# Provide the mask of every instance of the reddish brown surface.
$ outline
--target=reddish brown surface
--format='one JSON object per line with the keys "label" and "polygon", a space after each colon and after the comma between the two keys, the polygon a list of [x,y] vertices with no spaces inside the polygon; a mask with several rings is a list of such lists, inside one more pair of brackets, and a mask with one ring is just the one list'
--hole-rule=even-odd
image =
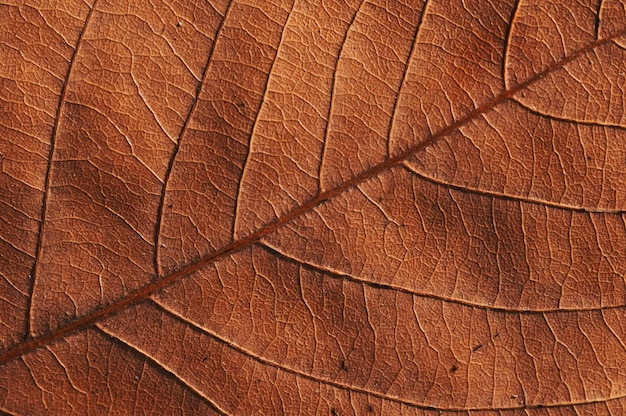
{"label": "reddish brown surface", "polygon": [[623,415],[626,403],[626,3],[616,0],[565,2],[526,1],[290,0],[143,1],[39,2],[25,0],[0,6],[0,411],[12,414],[320,414]]}

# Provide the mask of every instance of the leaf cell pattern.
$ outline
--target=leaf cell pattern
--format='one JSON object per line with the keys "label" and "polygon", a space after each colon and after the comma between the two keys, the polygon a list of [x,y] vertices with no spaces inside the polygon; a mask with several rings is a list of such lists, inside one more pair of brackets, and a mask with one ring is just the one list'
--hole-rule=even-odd
{"label": "leaf cell pattern", "polygon": [[0,5],[0,255],[0,410],[9,414],[219,414],[586,415],[626,413],[626,2],[618,0],[581,0],[576,2],[404,0],[178,0],[90,1],[6,0]]}

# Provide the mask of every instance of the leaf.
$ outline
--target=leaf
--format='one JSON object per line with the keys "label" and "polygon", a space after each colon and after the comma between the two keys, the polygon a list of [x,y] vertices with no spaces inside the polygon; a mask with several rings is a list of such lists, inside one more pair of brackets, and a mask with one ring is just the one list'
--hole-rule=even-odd
{"label": "leaf", "polygon": [[626,93],[626,3],[616,0],[568,2],[502,1],[250,0],[112,2],[101,0],[44,3],[8,0],[0,6],[0,250],[0,408],[8,414],[500,414],[504,415],[623,414],[626,410]]}

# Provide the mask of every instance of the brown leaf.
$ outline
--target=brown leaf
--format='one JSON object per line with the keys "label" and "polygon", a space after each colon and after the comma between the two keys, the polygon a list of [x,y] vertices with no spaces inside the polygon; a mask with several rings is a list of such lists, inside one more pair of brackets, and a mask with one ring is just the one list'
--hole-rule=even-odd
{"label": "brown leaf", "polygon": [[626,413],[626,2],[618,0],[563,2],[522,1],[294,0],[136,1],[42,2],[24,0],[0,4],[0,372],[0,410],[10,414],[262,414],[545,415]]}

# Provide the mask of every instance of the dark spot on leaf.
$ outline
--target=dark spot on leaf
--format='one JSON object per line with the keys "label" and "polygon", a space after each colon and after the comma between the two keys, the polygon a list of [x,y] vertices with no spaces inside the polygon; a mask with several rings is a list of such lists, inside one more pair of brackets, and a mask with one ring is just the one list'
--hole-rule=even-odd
{"label": "dark spot on leaf", "polygon": [[337,411],[333,408],[332,407],[330,412],[332,416],[338,416],[338,415]]}
{"label": "dark spot on leaf", "polygon": [[472,349],[473,352],[477,352],[479,350],[483,347],[483,344],[478,344],[480,345],[477,345],[474,347]]}
{"label": "dark spot on leaf", "polygon": [[450,368],[450,373],[454,373],[458,370],[458,366],[456,364],[454,365]]}

